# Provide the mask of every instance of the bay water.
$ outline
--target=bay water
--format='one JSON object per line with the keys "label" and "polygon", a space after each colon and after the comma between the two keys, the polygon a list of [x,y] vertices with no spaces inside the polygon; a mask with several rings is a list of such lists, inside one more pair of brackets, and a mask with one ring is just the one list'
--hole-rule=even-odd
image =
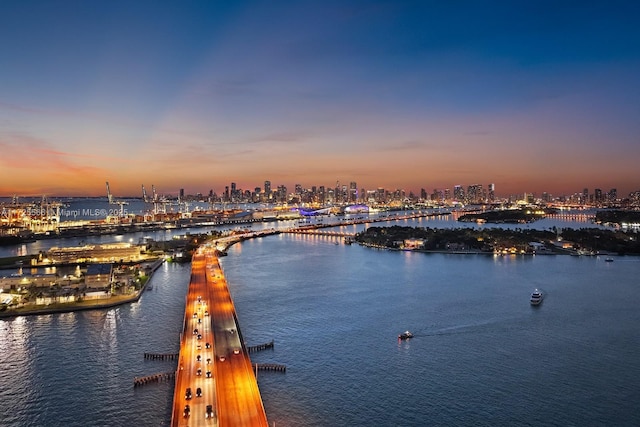
{"label": "bay water", "polygon": [[[435,426],[554,425],[563,426],[640,425],[640,309],[640,258],[615,256],[612,263],[601,257],[454,255],[379,250],[344,244],[338,238],[279,235],[245,241],[230,248],[228,256],[221,259],[247,346],[275,341],[275,349],[251,354],[252,362],[286,364],[286,373],[258,372],[258,380],[268,419],[277,426]],[[152,277],[153,290],[145,292],[139,302],[105,310],[0,319],[0,426],[166,426],[170,423],[173,383],[167,382],[133,388],[133,377],[175,370],[175,362],[143,360],[143,352],[177,353],[191,265],[166,263]],[[529,297],[535,287],[544,290],[546,297],[539,307],[530,306]],[[397,335],[409,329],[415,338],[399,342]]]}

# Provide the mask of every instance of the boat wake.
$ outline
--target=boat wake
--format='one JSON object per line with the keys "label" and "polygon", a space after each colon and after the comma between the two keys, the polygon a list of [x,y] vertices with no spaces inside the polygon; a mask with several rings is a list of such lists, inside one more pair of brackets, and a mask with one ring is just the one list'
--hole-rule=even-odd
{"label": "boat wake", "polygon": [[414,336],[442,336],[468,334],[476,334],[496,331],[496,329],[514,329],[515,325],[514,319],[495,319],[482,322],[450,326],[437,329],[424,329],[415,333]]}

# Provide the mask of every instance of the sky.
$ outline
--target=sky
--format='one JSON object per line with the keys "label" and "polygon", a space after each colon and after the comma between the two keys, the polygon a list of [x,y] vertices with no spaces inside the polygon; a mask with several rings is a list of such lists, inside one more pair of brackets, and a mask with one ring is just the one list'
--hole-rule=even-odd
{"label": "sky", "polygon": [[358,188],[415,191],[494,183],[498,195],[547,192],[556,195],[615,188],[622,197],[640,188],[640,1],[397,1],[318,0],[216,1],[25,0],[0,2],[0,196],[106,195],[105,180],[116,197],[141,196],[141,184],[162,194],[222,192],[233,181],[243,190],[263,187],[265,179],[288,188],[357,183]]}

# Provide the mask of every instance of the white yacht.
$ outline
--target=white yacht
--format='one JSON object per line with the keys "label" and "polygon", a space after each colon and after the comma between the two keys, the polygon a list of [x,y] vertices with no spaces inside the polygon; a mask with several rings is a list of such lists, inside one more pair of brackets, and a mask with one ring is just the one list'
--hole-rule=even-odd
{"label": "white yacht", "polygon": [[531,305],[538,305],[542,303],[544,297],[542,291],[538,290],[540,289],[536,289],[532,292],[530,301]]}

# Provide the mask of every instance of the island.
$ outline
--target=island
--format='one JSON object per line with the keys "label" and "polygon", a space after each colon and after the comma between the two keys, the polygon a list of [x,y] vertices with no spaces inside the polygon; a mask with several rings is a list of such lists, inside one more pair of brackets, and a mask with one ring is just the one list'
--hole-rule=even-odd
{"label": "island", "polygon": [[543,254],[594,255],[601,254],[636,255],[640,254],[640,245],[636,233],[619,230],[606,230],[594,228],[571,229],[567,228],[558,229],[554,227],[547,230],[487,228],[478,229],[468,228],[445,229],[397,226],[389,227],[370,227],[366,230],[356,234],[354,241],[364,246],[389,249],[429,252],[492,254]]}

